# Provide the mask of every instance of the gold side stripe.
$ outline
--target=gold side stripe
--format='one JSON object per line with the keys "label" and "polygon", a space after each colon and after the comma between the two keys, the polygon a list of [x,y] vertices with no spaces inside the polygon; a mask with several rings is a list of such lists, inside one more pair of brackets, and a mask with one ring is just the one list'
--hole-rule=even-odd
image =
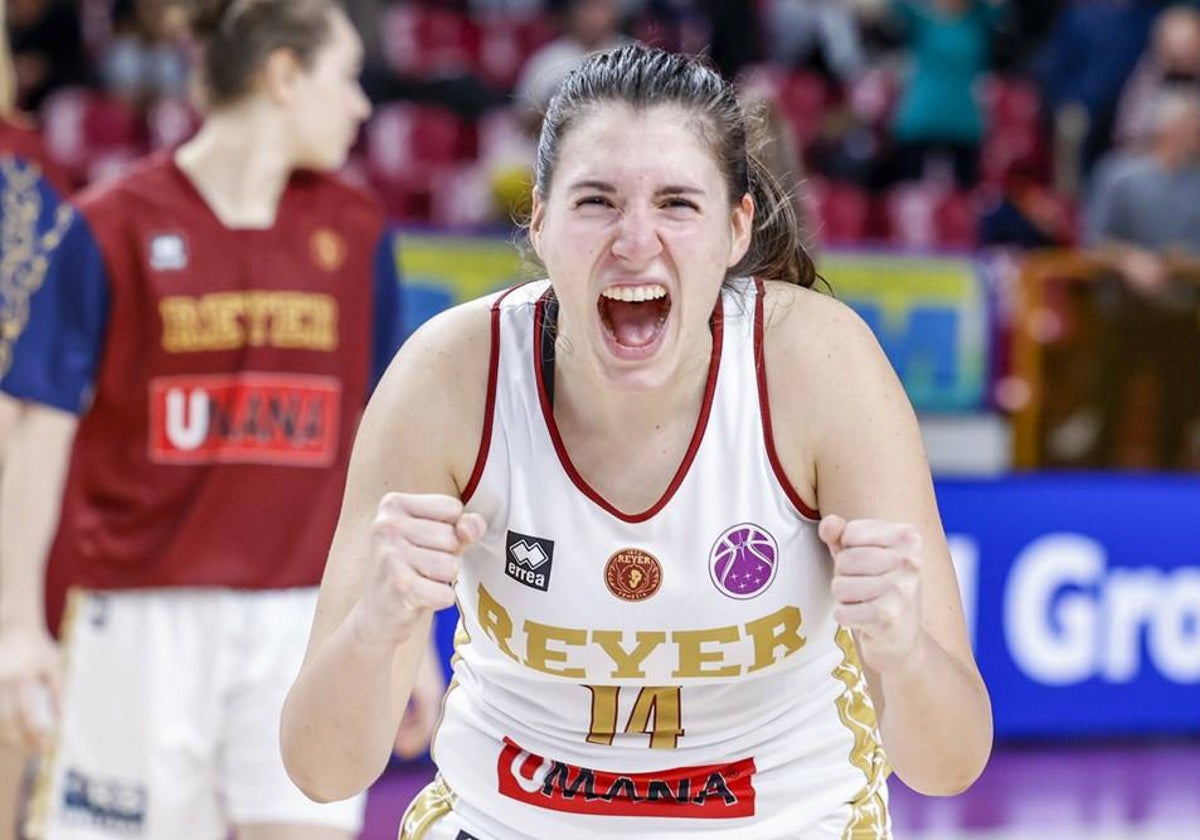
{"label": "gold side stripe", "polygon": [[39,231],[39,221],[43,212],[43,202],[38,186],[42,173],[36,165],[23,163],[10,156],[0,156],[0,173],[5,184],[0,195],[0,376],[7,372],[12,363],[12,349],[28,324],[30,299],[43,285],[49,264],[48,256],[60,243],[73,217],[71,206],[65,200],[57,207],[51,229],[43,233]]}
{"label": "gold side stripe", "polygon": [[60,661],[64,695],[59,698],[60,704],[58,720],[49,747],[38,758],[39,763],[37,776],[25,815],[24,836],[32,840],[40,840],[46,836],[46,824],[52,803],[55,767],[63,722],[63,711],[69,699],[65,696],[66,684],[70,674],[71,644],[87,594],[80,589],[71,589],[68,594],[60,629]]}
{"label": "gold side stripe", "polygon": [[398,836],[398,840],[422,840],[435,822],[453,810],[456,797],[439,775],[420,792],[406,810],[401,820]]}
{"label": "gold side stripe", "polygon": [[864,773],[865,783],[851,804],[851,814],[842,836],[843,840],[887,840],[891,837],[889,816],[883,794],[884,783],[889,772],[878,729],[877,719],[852,635],[846,628],[839,628],[835,636],[836,643],[843,653],[843,660],[832,672],[832,676],[844,684],[845,688],[836,701],[839,718],[852,734],[854,740],[849,756],[851,764]]}

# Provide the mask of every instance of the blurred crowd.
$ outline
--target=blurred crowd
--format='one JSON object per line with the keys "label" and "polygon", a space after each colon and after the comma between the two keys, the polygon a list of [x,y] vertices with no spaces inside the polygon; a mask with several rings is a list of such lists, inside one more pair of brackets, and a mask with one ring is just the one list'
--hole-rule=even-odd
{"label": "blurred crowd", "polygon": [[[1085,247],[1094,273],[1108,276],[1090,301],[1086,353],[1101,359],[1062,364],[1077,393],[1046,428],[1043,462],[1089,466],[1111,459],[1115,413],[1132,400],[1150,400],[1166,425],[1150,437],[1158,450],[1141,462],[1162,466],[1200,466],[1193,383],[1200,374],[1196,316],[1200,238],[1200,0],[346,0],[368,46],[363,82],[375,109],[351,160],[349,173],[375,188],[395,221],[446,226],[505,225],[519,217],[529,192],[529,173],[541,111],[561,77],[584,55],[631,38],[687,52],[705,52],[758,112],[769,166],[793,191],[812,242],[819,247],[871,244],[900,248],[972,251],[980,247]],[[148,150],[172,147],[196,128],[198,103],[189,93],[189,41],[177,5],[167,0],[7,0],[20,108],[38,116],[49,152],[76,186],[111,175]],[[1142,388],[1134,368],[1156,369],[1157,396]],[[1072,376],[1077,366],[1104,373]]]}
{"label": "blurred crowd", "polygon": [[[447,224],[504,222],[520,202],[538,114],[561,75],[585,53],[632,37],[680,51],[705,51],[725,75],[741,80],[785,154],[776,156],[781,175],[798,184],[815,239],[834,244],[881,240],[903,245],[960,248],[999,243],[1032,246],[1079,242],[1078,206],[1097,163],[1114,148],[1139,149],[1154,140],[1156,93],[1200,80],[1200,4],[1170,4],[1159,0],[495,0],[351,0],[346,4],[370,45],[364,81],[377,109],[355,159],[355,169],[381,192],[396,219]],[[188,42],[177,6],[163,0],[7,0],[22,109],[40,113],[51,152],[82,182],[106,176],[143,150],[175,144],[195,126],[194,107],[188,96]]]}

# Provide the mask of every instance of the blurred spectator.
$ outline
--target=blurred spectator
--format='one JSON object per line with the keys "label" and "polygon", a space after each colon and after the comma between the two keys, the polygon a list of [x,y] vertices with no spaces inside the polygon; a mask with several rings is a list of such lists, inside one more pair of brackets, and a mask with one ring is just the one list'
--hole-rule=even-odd
{"label": "blurred spectator", "polygon": [[117,0],[113,12],[113,37],[101,59],[103,81],[108,91],[139,105],[148,105],[159,97],[180,97],[186,95],[189,75],[188,58],[185,50],[186,22],[178,13],[180,6],[167,4],[162,0]]}
{"label": "blurred spectator", "polygon": [[1130,407],[1138,402],[1129,398],[1131,383],[1139,376],[1149,376],[1154,386],[1158,416],[1156,436],[1157,450],[1147,463],[1126,465],[1177,468],[1195,464],[1189,451],[1189,427],[1195,424],[1200,378],[1200,333],[1197,322],[1200,270],[1200,102],[1196,89],[1189,87],[1162,91],[1152,109],[1153,129],[1151,144],[1145,151],[1117,154],[1098,167],[1087,207],[1087,240],[1102,261],[1113,268],[1116,275],[1102,282],[1098,292],[1100,346],[1096,404],[1100,413],[1099,438],[1094,457],[1102,464],[1112,463]]}
{"label": "blurred spectator", "polygon": [[85,83],[87,79],[86,58],[80,20],[76,6],[71,0],[7,0],[8,28],[17,80],[17,104],[22,110],[37,111],[46,96],[56,89]]}
{"label": "blurred spectator", "polygon": [[979,219],[979,244],[991,246],[1011,246],[1022,248],[1062,247],[1072,244],[1075,238],[1073,220],[1063,202],[1026,166],[1016,166],[1007,174],[1002,188],[985,207]]}
{"label": "blurred spectator", "polygon": [[[44,248],[54,241],[71,216],[59,200],[68,186],[45,153],[38,133],[16,109],[16,80],[5,27],[5,6],[0,2],[0,206],[3,210],[0,214],[0,370],[4,369],[11,358],[12,335],[38,279],[37,266],[44,257]],[[0,839],[23,836],[18,829],[27,760],[24,751],[14,745],[0,743]],[[6,394],[0,394],[0,453],[4,450],[20,411],[17,402]]]}
{"label": "blurred spectator", "polygon": [[983,132],[983,117],[977,95],[978,83],[988,68],[990,35],[1004,11],[1004,0],[893,0],[892,8],[903,23],[910,43],[912,66],[893,123],[893,135],[897,145],[894,160],[893,180],[920,180],[938,166],[951,168],[955,180],[962,188],[971,188],[978,182],[980,145]]}
{"label": "blurred spectator", "polygon": [[1180,5],[1169,8],[1161,13],[1155,21],[1151,43],[1122,90],[1117,107],[1114,137],[1119,145],[1139,144],[1149,141],[1151,133],[1151,113],[1156,94],[1166,86],[1181,84],[1200,84],[1200,11],[1193,7]]}
{"label": "blurred spectator", "polygon": [[1009,0],[1010,11],[1003,26],[994,35],[992,44],[993,54],[992,66],[995,71],[1010,75],[1027,75],[1039,48],[1045,40],[1062,9],[1070,0]]}
{"label": "blurred spectator", "polygon": [[725,78],[732,80],[737,78],[743,69],[761,61],[759,11],[759,0],[624,0],[623,7],[626,19],[634,19],[633,35],[642,41],[667,50],[692,54],[706,54]]}
{"label": "blurred spectator", "polygon": [[[388,25],[388,15],[398,12],[411,14],[414,29],[422,29],[420,18],[427,13],[434,16],[424,22],[437,37],[446,37],[448,28],[459,36],[469,29],[457,2],[446,9],[423,5],[401,6],[381,0],[345,0],[344,6],[355,27],[362,35],[365,53],[361,82],[365,93],[374,104],[403,100],[446,107],[459,115],[472,120],[505,103],[504,94],[489,87],[474,71],[468,49],[462,44],[453,44],[454,60],[443,64],[439,61],[432,67],[397,67],[395,59],[397,51],[416,65],[421,63],[413,44],[402,42],[398,44],[385,40],[390,33],[395,39],[395,30]],[[419,39],[415,32],[409,36]]]}
{"label": "blurred spectator", "polygon": [[767,57],[782,64],[816,69],[837,80],[849,82],[863,71],[866,62],[859,25],[854,6],[846,0],[768,0],[765,7]]}
{"label": "blurred spectator", "polygon": [[563,34],[534,53],[528,60],[517,83],[514,95],[517,105],[524,113],[524,121],[532,134],[538,130],[546,107],[564,77],[589,54],[618,45],[623,39],[619,31],[622,10],[619,0],[561,0],[564,29]]}
{"label": "blurred spectator", "polygon": [[1064,135],[1063,141],[1077,146],[1075,166],[1085,173],[1109,146],[1116,105],[1121,89],[1145,48],[1155,13],[1162,4],[1159,0],[1074,0],[1062,14],[1036,62],[1036,70],[1056,133]]}

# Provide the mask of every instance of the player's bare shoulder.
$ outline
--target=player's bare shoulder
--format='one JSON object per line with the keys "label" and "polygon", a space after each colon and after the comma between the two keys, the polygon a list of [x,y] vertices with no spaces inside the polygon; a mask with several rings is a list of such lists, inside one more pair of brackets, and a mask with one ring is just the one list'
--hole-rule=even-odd
{"label": "player's bare shoulder", "polygon": [[430,319],[406,340],[388,367],[371,400],[363,426],[373,428],[383,446],[402,448],[406,457],[444,455],[454,475],[469,473],[484,424],[491,350],[491,299],[485,298],[455,306]]}
{"label": "player's bare shoulder", "polygon": [[868,326],[851,308],[826,291],[801,287],[791,284],[767,281],[764,285],[764,341],[768,362],[778,361],[800,376],[809,371],[814,375],[834,374],[865,361],[861,356],[874,357],[878,355],[878,344]]}
{"label": "player's bare shoulder", "polygon": [[893,399],[898,392],[895,374],[870,328],[851,308],[826,292],[782,283],[766,283],[764,307],[764,352],[773,422],[784,438],[790,429],[807,439],[806,446],[813,449],[825,433],[835,434],[844,429],[849,415],[860,416],[864,410],[882,399]]}

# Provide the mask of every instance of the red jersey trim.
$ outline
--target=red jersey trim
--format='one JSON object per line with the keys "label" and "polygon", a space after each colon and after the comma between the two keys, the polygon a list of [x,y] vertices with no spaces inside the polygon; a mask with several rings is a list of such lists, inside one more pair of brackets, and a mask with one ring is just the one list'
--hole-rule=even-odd
{"label": "red jersey trim", "polygon": [[754,353],[761,417],[767,456],[776,478],[790,502],[806,518],[815,521],[820,519],[819,511],[811,507],[803,500],[786,474],[778,455],[774,440],[767,379],[764,337],[764,312],[765,290],[762,280],[755,278],[756,291],[754,333]]}
{"label": "red jersey trim", "polygon": [[467,482],[460,494],[460,498],[464,504],[468,503],[477,489],[487,462],[490,449],[493,428],[497,387],[500,349],[501,305],[505,298],[520,286],[514,286],[503,292],[491,307],[490,353],[484,418],[479,447],[473,469]]}
{"label": "red jersey trim", "polygon": [[540,345],[547,293],[536,304],[533,332],[533,350],[532,359],[543,418],[561,464],[575,486],[589,499],[616,518],[627,523],[639,523],[649,520],[663,509],[678,490],[695,458],[709,420],[721,360],[723,341],[723,303],[719,297],[712,318],[713,345],[707,381],[697,422],[687,450],[671,482],[660,499],[650,508],[640,513],[628,514],[618,509],[594,490],[578,472],[570,458],[557,426],[547,392],[540,360]]}

